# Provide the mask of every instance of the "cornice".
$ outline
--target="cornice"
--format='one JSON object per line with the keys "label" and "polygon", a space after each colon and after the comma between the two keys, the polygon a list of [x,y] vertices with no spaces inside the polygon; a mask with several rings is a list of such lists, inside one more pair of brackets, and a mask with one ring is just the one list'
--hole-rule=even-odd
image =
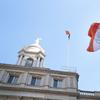
{"label": "cornice", "polygon": [[0,90],[4,90],[7,91],[5,90],[10,91],[16,91],[21,92],[19,91],[23,92],[21,91],[28,92],[32,92],[39,93],[50,94],[51,95],[52,94],[57,95],[70,96],[76,96],[77,98],[78,93],[76,92],[69,92],[65,90],[59,89],[55,89],[49,88],[47,89],[43,87],[37,87],[27,86],[23,85],[25,86],[13,85],[8,85],[2,84],[4,85],[0,85]]}
{"label": "cornice", "polygon": [[17,70],[24,71],[33,72],[31,71],[36,72],[42,72],[50,74],[54,74],[65,75],[76,76],[78,80],[79,77],[79,74],[75,72],[64,71],[52,70],[48,68],[45,68],[41,67],[43,68],[39,67],[27,67],[19,65],[9,64],[0,64],[0,68],[5,69]]}

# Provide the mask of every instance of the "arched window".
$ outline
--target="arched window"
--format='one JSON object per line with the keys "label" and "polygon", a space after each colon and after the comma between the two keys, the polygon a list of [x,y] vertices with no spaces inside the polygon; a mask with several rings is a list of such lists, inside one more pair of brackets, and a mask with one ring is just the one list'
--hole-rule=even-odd
{"label": "arched window", "polygon": [[33,61],[33,59],[29,58],[26,60],[25,66],[30,67],[32,67]]}

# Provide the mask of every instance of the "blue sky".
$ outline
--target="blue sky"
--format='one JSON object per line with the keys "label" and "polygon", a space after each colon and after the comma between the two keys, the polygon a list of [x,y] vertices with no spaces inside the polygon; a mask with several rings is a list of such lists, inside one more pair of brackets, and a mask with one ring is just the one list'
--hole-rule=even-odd
{"label": "blue sky", "polygon": [[[52,69],[63,70],[69,68],[71,68],[76,69],[80,76],[79,81],[79,89],[88,90],[100,90],[100,85],[99,87],[100,79],[98,78],[100,75],[100,63],[99,59],[100,55],[100,51],[99,51],[92,53],[87,52],[86,49],[88,45],[89,41],[89,37],[87,35],[88,30],[90,26],[93,22],[99,22],[100,20],[100,1],[98,0],[0,0],[0,63],[16,64],[17,57],[17,53],[20,49],[21,48],[31,43],[34,43],[35,39],[38,37],[42,38],[41,45],[45,50],[46,54],[45,62],[45,66],[46,66]],[[65,30],[69,30],[71,34],[71,38],[68,42],[67,37],[64,33]]]}

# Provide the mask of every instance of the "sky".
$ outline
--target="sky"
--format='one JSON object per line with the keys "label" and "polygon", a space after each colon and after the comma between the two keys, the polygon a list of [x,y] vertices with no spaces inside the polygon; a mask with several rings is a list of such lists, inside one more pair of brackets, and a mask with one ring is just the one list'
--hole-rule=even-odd
{"label": "sky", "polygon": [[[100,0],[0,0],[0,63],[12,64],[16,64],[17,60],[18,52],[21,48],[25,46],[35,42],[36,38],[38,38],[38,37],[42,39],[40,44],[45,50],[46,57],[45,58],[44,66],[56,70],[62,70],[66,71],[69,69],[75,71],[79,74],[79,89],[83,90],[96,91],[100,91],[100,85],[99,87],[100,80],[99,75],[100,77],[100,62],[99,58],[100,56],[100,52],[99,50],[95,52],[91,53],[87,52],[86,50],[88,46],[90,39],[87,34],[88,34],[88,30],[90,26],[93,22],[99,22],[100,20]],[[71,33],[71,37],[69,41],[67,37],[64,33],[66,29],[67,30]]]}

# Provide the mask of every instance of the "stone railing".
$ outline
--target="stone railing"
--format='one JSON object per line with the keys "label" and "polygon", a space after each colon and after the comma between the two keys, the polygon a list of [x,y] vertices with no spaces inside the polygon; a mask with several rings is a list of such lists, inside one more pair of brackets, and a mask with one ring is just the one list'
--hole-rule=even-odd
{"label": "stone railing", "polygon": [[93,91],[89,91],[79,90],[79,94],[81,95],[94,96],[95,96],[95,92]]}
{"label": "stone railing", "polygon": [[82,97],[95,98],[99,98],[100,100],[100,91],[88,91],[82,90],[78,90],[78,93],[81,98],[82,95]]}

